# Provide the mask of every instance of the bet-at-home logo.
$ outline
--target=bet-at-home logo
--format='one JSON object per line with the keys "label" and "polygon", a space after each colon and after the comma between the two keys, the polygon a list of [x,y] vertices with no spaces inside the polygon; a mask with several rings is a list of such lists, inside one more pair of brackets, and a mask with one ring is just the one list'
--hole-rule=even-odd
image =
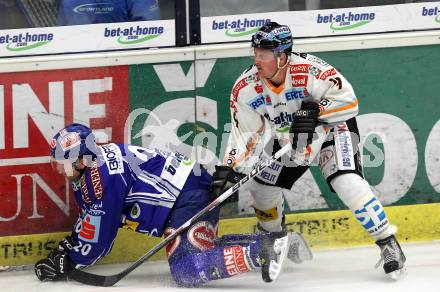
{"label": "bet-at-home logo", "polygon": [[145,42],[156,38],[160,36],[164,33],[165,29],[163,26],[155,27],[156,26],[148,27],[143,27],[139,26],[127,28],[105,28],[104,33],[104,37],[109,38],[117,38],[117,42],[122,45],[131,45]]}
{"label": "bet-at-home logo", "polygon": [[345,12],[340,14],[333,14],[333,13],[326,15],[318,13],[316,21],[319,24],[323,24],[330,23],[330,27],[332,31],[339,30],[346,30],[355,29],[365,25],[371,22],[375,19],[375,13],[355,13],[349,12],[347,13]]}
{"label": "bet-at-home logo", "polygon": [[212,26],[212,30],[216,31],[217,30],[226,30],[225,32],[226,36],[231,37],[239,37],[253,34],[258,31],[260,27],[264,26],[266,23],[272,21],[269,19],[251,19],[245,18],[243,19],[231,20],[217,21],[213,20]]}
{"label": "bet-at-home logo", "polygon": [[8,34],[0,36],[0,44],[7,44],[6,49],[13,52],[17,52],[29,50],[37,48],[48,44],[53,41],[54,37],[53,33],[44,34],[46,33],[40,34],[20,33],[15,35]]}
{"label": "bet-at-home logo", "polygon": [[437,7],[423,7],[422,10],[422,16],[435,16],[434,21],[440,24],[440,9]]}

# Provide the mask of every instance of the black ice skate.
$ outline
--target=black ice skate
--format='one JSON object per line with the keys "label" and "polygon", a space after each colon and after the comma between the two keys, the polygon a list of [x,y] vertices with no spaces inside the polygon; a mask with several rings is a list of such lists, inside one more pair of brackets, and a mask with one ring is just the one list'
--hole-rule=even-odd
{"label": "black ice skate", "polygon": [[258,260],[261,265],[262,277],[265,282],[270,282],[274,281],[278,277],[281,272],[284,261],[287,256],[289,248],[293,240],[292,232],[272,232],[269,236],[262,239],[261,244],[259,256]]}
{"label": "black ice skate", "polygon": [[[289,248],[287,256],[289,260],[297,264],[301,263],[305,260],[312,260],[313,256],[311,251],[308,245],[300,233],[295,232],[291,232],[292,239]],[[283,216],[281,224],[282,232],[286,233],[288,232],[287,227],[285,223],[285,217]],[[264,233],[268,232],[257,222],[256,231],[258,233]]]}
{"label": "black ice skate", "polygon": [[392,235],[384,239],[379,240],[375,243],[381,248],[381,258],[377,264],[376,263],[376,268],[380,266],[383,262],[383,268],[386,274],[390,276],[393,279],[398,279],[403,276],[404,276],[405,272],[405,264],[406,258],[399,244],[394,235]]}

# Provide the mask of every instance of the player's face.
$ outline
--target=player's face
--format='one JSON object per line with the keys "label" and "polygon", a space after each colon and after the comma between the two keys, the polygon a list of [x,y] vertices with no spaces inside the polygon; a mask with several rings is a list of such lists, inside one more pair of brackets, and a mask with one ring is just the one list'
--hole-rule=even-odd
{"label": "player's face", "polygon": [[72,163],[76,163],[70,160],[57,160],[52,157],[50,161],[51,166],[53,170],[60,174],[64,176],[69,180],[72,180],[78,177],[81,174],[77,170],[73,168]]}
{"label": "player's face", "polygon": [[277,61],[274,52],[271,50],[258,48],[254,48],[254,58],[255,64],[257,67],[260,77],[267,78],[271,78],[277,71]]}

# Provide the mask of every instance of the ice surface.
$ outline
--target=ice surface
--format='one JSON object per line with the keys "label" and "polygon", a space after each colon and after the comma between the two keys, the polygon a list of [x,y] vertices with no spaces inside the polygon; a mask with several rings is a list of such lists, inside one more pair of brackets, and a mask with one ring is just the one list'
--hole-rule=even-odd
{"label": "ice surface", "polygon": [[[269,283],[262,282],[259,270],[228,279],[214,281],[201,288],[191,289],[180,288],[175,286],[169,274],[169,270],[166,262],[147,262],[111,288],[93,287],[74,282],[39,282],[35,276],[33,270],[0,273],[0,288],[2,292],[10,291],[31,292],[35,291],[54,292],[66,291],[73,292],[79,291],[83,292],[108,291],[114,292],[123,291],[172,292],[193,290],[198,291],[214,291],[218,292],[239,291],[266,291],[270,289],[274,292],[301,292],[305,291],[316,292],[425,292],[440,292],[440,242],[431,242],[427,243],[418,243],[402,244],[407,257],[407,276],[397,282],[386,277],[380,268],[375,271],[374,266],[379,258],[379,250],[376,246],[356,248],[314,251],[314,260],[298,265],[294,264],[288,261],[283,272],[275,282]],[[102,274],[114,274],[119,272],[128,265],[99,265],[88,270]]]}

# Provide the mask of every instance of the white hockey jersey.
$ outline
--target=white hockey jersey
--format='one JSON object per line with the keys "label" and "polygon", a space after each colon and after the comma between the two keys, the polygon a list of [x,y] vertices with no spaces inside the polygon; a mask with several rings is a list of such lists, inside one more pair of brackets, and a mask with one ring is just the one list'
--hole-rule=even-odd
{"label": "white hockey jersey", "polygon": [[288,133],[295,112],[299,109],[303,101],[312,101],[320,104],[319,121],[324,124],[333,125],[347,120],[357,115],[358,111],[358,102],[352,87],[348,81],[333,67],[316,56],[302,53],[293,53],[291,57],[284,83],[277,87],[273,86],[268,80],[259,77],[258,71],[255,65],[245,71],[237,80],[232,90],[230,100],[231,120],[232,126],[223,163],[240,172],[247,172],[257,160],[264,144],[273,136],[274,131],[281,141]]}

